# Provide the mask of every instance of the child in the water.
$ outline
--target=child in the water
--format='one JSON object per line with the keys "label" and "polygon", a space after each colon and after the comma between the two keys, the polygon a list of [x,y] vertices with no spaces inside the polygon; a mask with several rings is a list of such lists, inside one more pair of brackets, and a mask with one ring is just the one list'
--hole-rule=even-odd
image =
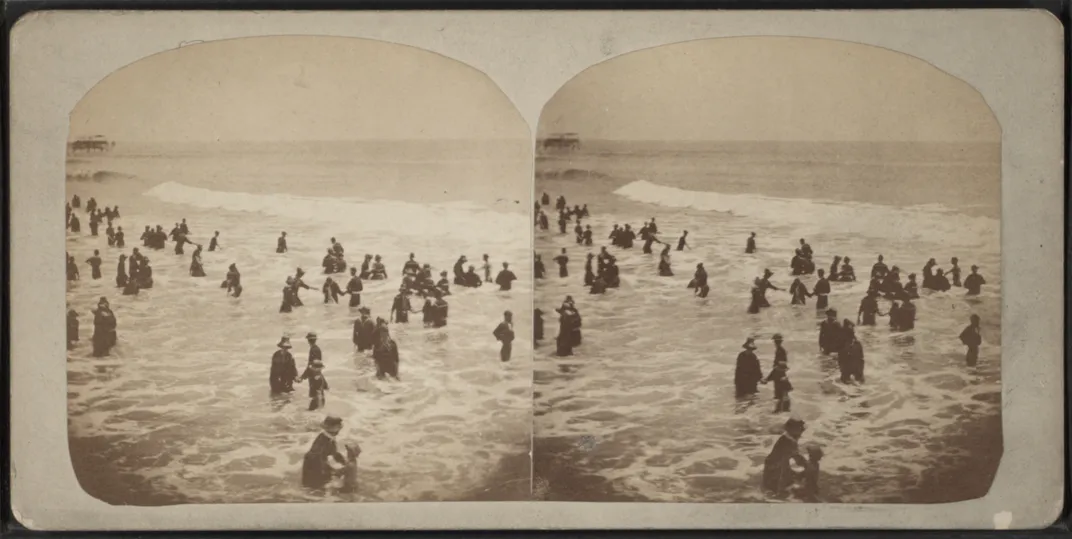
{"label": "child in the water", "polygon": [[329,389],[328,384],[322,373],[323,367],[322,361],[318,360],[313,360],[299,379],[301,381],[308,379],[309,383],[309,395],[310,399],[309,410],[312,411],[321,408],[325,405],[326,401],[325,391]]}

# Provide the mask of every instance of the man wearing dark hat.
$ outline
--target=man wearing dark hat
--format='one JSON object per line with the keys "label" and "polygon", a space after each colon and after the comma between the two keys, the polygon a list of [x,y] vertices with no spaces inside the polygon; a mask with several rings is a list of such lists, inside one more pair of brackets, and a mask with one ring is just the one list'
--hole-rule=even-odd
{"label": "man wearing dark hat", "polygon": [[980,294],[982,285],[986,284],[985,278],[978,274],[978,266],[972,264],[971,269],[971,273],[965,279],[963,285],[967,291],[967,295],[974,296]]}
{"label": "man wearing dark hat", "polygon": [[302,483],[304,487],[317,490],[322,489],[339,473],[330,463],[330,459],[334,459],[343,468],[347,462],[345,458],[338,450],[336,440],[337,435],[341,432],[343,423],[341,418],[334,416],[327,416],[321,425],[322,429],[305,455],[303,460],[302,477]]}
{"label": "man wearing dark hat", "polygon": [[839,351],[842,343],[842,333],[843,329],[836,319],[838,312],[834,309],[828,309],[826,312],[826,319],[820,323],[819,340],[820,351],[824,354],[831,354]]}
{"label": "man wearing dark hat", "polygon": [[742,346],[744,350],[738,354],[734,378],[736,394],[738,398],[746,397],[758,393],[757,385],[763,379],[763,375],[759,361],[755,353],[756,347],[753,340],[750,336]]}
{"label": "man wearing dark hat", "polygon": [[808,464],[807,460],[799,453],[799,439],[806,428],[804,422],[798,418],[791,418],[786,421],[783,434],[779,438],[764,462],[763,479],[763,489],[768,492],[778,497],[786,497],[789,492],[789,487],[797,480],[797,474],[793,471],[791,466],[793,462],[802,467],[806,468]]}
{"label": "man wearing dark hat", "polygon": [[311,364],[315,361],[322,361],[322,353],[320,348],[317,344],[317,334],[314,332],[309,332],[306,337],[307,341],[309,345],[308,364]]}
{"label": "man wearing dark hat", "polygon": [[291,345],[288,337],[284,336],[277,345],[279,349],[273,354],[270,375],[270,386],[272,393],[284,393],[293,391],[293,383],[298,378],[298,373],[294,359],[290,352]]}

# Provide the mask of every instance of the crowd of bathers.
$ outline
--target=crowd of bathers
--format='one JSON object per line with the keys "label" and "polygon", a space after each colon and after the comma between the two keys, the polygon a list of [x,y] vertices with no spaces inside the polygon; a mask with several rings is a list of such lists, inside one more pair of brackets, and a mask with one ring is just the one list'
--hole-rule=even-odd
{"label": "crowd of bathers", "polygon": [[[879,316],[889,317],[889,328],[895,331],[911,331],[915,326],[917,310],[913,301],[919,299],[920,289],[943,293],[962,286],[967,296],[978,296],[986,283],[977,266],[971,266],[969,275],[961,282],[962,271],[957,257],[951,258],[949,271],[938,268],[936,260],[931,258],[922,269],[923,282],[917,282],[916,273],[909,273],[905,282],[901,281],[902,269],[886,264],[884,255],[879,255],[870,272],[868,289],[860,303],[855,320],[838,320],[838,312],[828,306],[833,283],[856,282],[856,273],[848,256],[834,256],[828,273],[816,267],[813,248],[802,238],[788,265],[793,280],[788,289],[791,305],[805,305],[808,298],[814,298],[817,312],[826,317],[819,325],[818,344],[822,355],[836,355],[842,383],[864,383],[864,350],[855,333],[856,325],[875,326]],[[783,346],[783,336],[775,332],[772,339],[774,346],[774,362],[771,371],[765,376],[756,353],[756,337],[747,337],[737,358],[734,379],[735,394],[740,399],[749,399],[758,393],[758,385],[772,383],[774,392],[774,413],[789,412],[792,384],[789,379],[788,352]],[[638,238],[643,241],[643,254],[653,254],[652,244],[663,245],[656,270],[658,276],[672,277],[670,245],[658,239],[658,226],[654,216],[635,231],[630,224],[613,224],[608,237],[611,246],[628,252]],[[587,252],[584,283],[590,294],[605,294],[608,288],[618,288],[620,283],[616,257],[602,245],[598,253]],[[568,296],[558,309],[560,326],[556,341],[556,356],[569,356],[581,342],[581,316],[572,297]],[[805,460],[796,450],[796,442],[805,427],[802,421],[791,418],[787,427],[791,452],[780,439],[765,468],[788,470],[784,465],[791,459],[806,467],[816,467],[822,451],[817,448],[809,450],[810,458]],[[582,221],[590,216],[587,205],[570,207],[562,195],[555,200],[560,234],[567,234],[568,224],[573,220],[577,244],[585,248],[592,247],[592,229]],[[768,290],[783,290],[770,282],[774,272],[766,268],[751,284],[747,313],[756,314],[771,306],[766,296]],[[969,323],[958,337],[967,350],[965,361],[969,367],[976,365],[982,340],[979,315],[971,314]],[[706,270],[701,261],[687,285],[698,298],[706,298],[711,291]],[[548,231],[546,212],[552,200],[545,192],[536,203],[536,227]],[[764,487],[784,494],[788,486],[785,480],[770,476],[784,473],[764,471]],[[559,278],[568,278],[568,250],[563,247],[554,260],[559,266]],[[536,342],[543,339],[543,312],[538,308],[534,312]],[[745,242],[744,253],[755,254],[758,250],[756,233],[751,233]],[[546,274],[541,255],[534,255],[534,275],[538,280]],[[677,240],[677,252],[690,249],[687,230]],[[818,279],[810,291],[799,277],[816,273]],[[886,312],[881,312],[880,299],[890,302]],[[597,260],[597,269],[593,272],[592,259]]]}

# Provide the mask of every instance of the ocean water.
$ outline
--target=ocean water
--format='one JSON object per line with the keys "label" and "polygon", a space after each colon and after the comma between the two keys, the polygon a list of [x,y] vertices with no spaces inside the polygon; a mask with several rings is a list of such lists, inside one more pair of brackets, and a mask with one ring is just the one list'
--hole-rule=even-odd
{"label": "ocean water", "polygon": [[[537,158],[536,194],[564,195],[570,205],[588,203],[595,243],[590,249],[575,244],[573,233],[559,235],[552,206],[550,231],[536,231],[536,250],[546,261],[549,276],[536,282],[536,305],[545,312],[546,339],[537,346],[535,364],[535,488],[545,499],[743,502],[765,500],[759,486],[762,464],[789,414],[774,414],[773,385],[761,386],[757,398],[741,402],[734,398],[733,377],[736,357],[746,337],[755,336],[764,374],[773,366],[773,333],[783,334],[789,358],[793,413],[809,424],[801,444],[816,443],[824,448],[822,480],[824,500],[863,503],[921,501],[914,495],[936,478],[968,469],[973,477],[993,476],[1001,449],[993,419],[1000,416],[1000,148],[995,145],[913,144],[717,143],[685,145],[595,142],[572,154],[549,154]],[[817,342],[819,316],[811,298],[806,306],[790,306],[788,292],[768,291],[771,308],[748,315],[751,281],[770,267],[774,286],[787,290],[792,281],[788,265],[801,237],[813,247],[818,268],[828,269],[834,255],[850,256],[860,283],[832,283],[830,306],[852,320],[865,293],[870,269],[878,254],[922,282],[922,266],[931,257],[948,270],[950,257],[959,257],[964,277],[974,263],[988,282],[980,296],[966,299],[963,288],[944,293],[921,292],[914,331],[892,333],[882,316],[877,326],[856,328],[866,355],[866,385],[841,385],[835,359],[819,355]],[[658,254],[642,255],[640,242],[630,251],[607,247],[618,258],[623,284],[604,295],[589,295],[583,285],[585,253],[606,244],[611,224],[631,224],[635,230],[653,216],[659,225],[660,239],[675,246],[684,229],[692,249],[671,254],[675,277],[657,277]],[[554,356],[558,305],[572,294],[583,318],[584,343],[568,358]],[[977,367],[966,367],[958,336],[973,312],[981,316],[984,342]],[[931,499],[962,500],[985,495],[986,481],[984,490],[951,480]],[[705,263],[712,291],[707,299],[696,298],[686,286],[699,262]],[[571,276],[560,279],[552,259],[563,246],[568,249]],[[757,233],[758,253],[743,254],[749,232]],[[810,291],[816,276],[801,278]]]}
{"label": "ocean water", "polygon": [[[531,425],[531,342],[524,328],[531,324],[531,254],[527,222],[531,164],[527,140],[519,143],[318,143],[279,145],[118,145],[113,153],[68,158],[68,194],[119,207],[129,255],[145,225],[170,227],[185,217],[194,242],[207,244],[214,230],[220,231],[220,251],[202,253],[207,278],[189,277],[191,245],[184,256],[141,248],[153,261],[155,286],[135,297],[121,296],[114,280],[120,248],[108,248],[104,234],[92,238],[83,212],[81,234],[67,234],[67,250],[78,259],[83,280],[68,286],[68,304],[82,314],[82,342],[68,355],[69,435],[76,474],[89,493],[118,504],[347,501],[451,500],[485,488],[502,460],[528,453]],[[519,279],[511,292],[501,292],[494,286],[473,290],[451,288],[449,326],[425,330],[417,313],[408,325],[390,325],[401,352],[401,382],[376,381],[371,357],[357,354],[350,340],[356,309],[323,302],[321,260],[333,236],[344,245],[349,265],[359,265],[364,254],[382,254],[389,274],[387,281],[367,281],[361,302],[386,320],[408,252],[438,271],[448,270],[462,253],[475,262],[486,252],[495,268],[508,261]],[[301,460],[326,413],[340,415],[346,424],[339,441],[356,441],[362,445],[358,494],[309,494],[300,488]],[[299,370],[306,364],[305,332],[318,332],[329,387],[326,410],[308,412],[307,385],[297,383],[293,395],[272,398],[267,387],[270,359],[282,334],[290,334]],[[119,344],[108,358],[91,358],[92,308],[100,296],[108,297],[118,320]],[[492,331],[506,309],[514,311],[518,338],[511,363],[501,363]],[[305,307],[280,315],[281,287],[298,266],[305,268],[310,289],[300,292]],[[236,300],[219,288],[230,262],[242,271],[244,294]],[[104,280],[92,281],[85,261],[96,248],[105,260]],[[275,254],[276,237],[286,230],[290,252]]]}

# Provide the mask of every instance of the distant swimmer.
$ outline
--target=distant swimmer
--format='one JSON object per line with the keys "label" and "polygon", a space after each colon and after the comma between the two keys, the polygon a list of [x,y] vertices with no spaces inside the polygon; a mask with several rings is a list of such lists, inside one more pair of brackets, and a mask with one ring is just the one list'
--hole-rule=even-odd
{"label": "distant swimmer", "polygon": [[619,246],[626,249],[632,249],[636,235],[629,224],[625,224],[624,229],[619,234]]}
{"label": "distant swimmer", "polygon": [[746,245],[745,254],[752,254],[756,252],[756,233],[752,232],[747,240]]}
{"label": "distant swimmer", "polygon": [[908,279],[903,288],[903,298],[919,299],[918,286],[916,280],[916,274],[912,273],[908,275]]}
{"label": "distant swimmer", "polygon": [[953,287],[962,287],[961,278],[961,269],[958,264],[959,262],[957,257],[951,257],[951,268],[948,273],[950,277],[951,281]]}
{"label": "distant swimmer", "polygon": [[286,253],[288,250],[287,242],[286,238],[287,234],[285,231],[281,232],[281,236],[277,240],[277,246],[276,253]]}
{"label": "distant swimmer", "polygon": [[578,331],[581,323],[581,318],[572,301],[568,300],[563,302],[562,306],[556,309],[560,316],[560,326],[558,335],[556,339],[557,344],[556,355],[560,356],[569,356],[573,354],[573,349],[576,344],[575,342],[574,329]]}
{"label": "distant swimmer", "polygon": [[384,280],[388,278],[385,266],[382,262],[381,256],[378,254],[374,256],[370,274],[370,280]]}
{"label": "distant swimmer", "polygon": [[485,254],[482,257],[482,269],[484,276],[484,282],[489,283],[493,282],[491,277],[492,273],[492,269],[490,260],[489,255]]}
{"label": "distant swimmer", "polygon": [[889,322],[888,324],[891,329],[895,331],[899,329],[900,317],[900,304],[897,300],[893,300],[890,307],[888,312],[889,318]]}
{"label": "distant swimmer", "polygon": [[72,198],[71,203],[70,203],[73,208],[81,208],[81,199],[76,193]]}
{"label": "distant swimmer", "polygon": [[611,231],[608,236],[608,238],[613,246],[620,246],[619,239],[622,229],[620,229],[618,224],[614,224]]}
{"label": "distant swimmer", "polygon": [[208,248],[208,251],[212,252],[217,250],[220,246],[219,245],[219,237],[220,231],[215,231],[213,236],[210,240]]}
{"label": "distant swimmer", "polygon": [[948,291],[952,288],[942,269],[938,269],[932,278],[933,282],[932,290],[942,292]]}
{"label": "distant swimmer", "polygon": [[652,243],[658,243],[663,244],[655,236],[654,232],[649,229],[646,236],[642,250],[644,254],[652,254]]}
{"label": "distant swimmer", "polygon": [[326,403],[326,391],[330,390],[327,381],[323,374],[323,361],[317,360],[309,363],[302,375],[298,379],[299,382],[308,380],[308,395],[310,399],[308,410],[313,411],[324,407]]}
{"label": "distant swimmer", "polygon": [[811,247],[802,237],[799,241],[801,254],[805,259],[811,260],[813,256],[813,252]]}
{"label": "distant swimmer", "polygon": [[841,349],[839,350],[837,360],[841,374],[841,381],[844,383],[849,383],[854,379],[861,384],[864,383],[864,352],[861,343],[856,339],[855,332],[855,327],[850,320],[845,320],[842,331],[843,333],[844,342]]}
{"label": "distant swimmer", "polygon": [[670,246],[666,244],[660,254],[660,261],[658,267],[658,276],[673,276],[671,265]]}
{"label": "distant swimmer", "polygon": [[967,366],[971,367],[977,364],[979,353],[979,349],[982,343],[980,317],[973,313],[970,317],[970,323],[961,333],[959,337],[961,341],[967,348],[967,352],[965,358]]}
{"label": "distant swimmer", "polygon": [[69,225],[70,231],[74,233],[80,233],[80,221],[76,215],[72,214],[70,218]]}
{"label": "distant swimmer", "polygon": [[692,280],[689,284],[689,288],[694,288],[694,295],[702,298],[706,298],[710,290],[708,283],[708,275],[702,263],[698,263]]}
{"label": "distant swimmer", "polygon": [[478,288],[483,285],[483,281],[479,275],[476,272],[475,266],[470,265],[467,271],[462,278],[462,286],[470,288]]}
{"label": "distant swimmer", "polygon": [[322,287],[322,292],[324,296],[324,304],[333,303],[339,303],[339,296],[343,294],[337,282],[330,277],[327,277]]}
{"label": "distant swimmer", "polygon": [[67,349],[72,350],[77,342],[80,340],[79,332],[80,328],[79,317],[78,313],[74,309],[69,309],[66,316],[67,344]]}
{"label": "distant swimmer", "polygon": [[535,307],[533,319],[534,323],[533,330],[533,338],[534,342],[542,341],[544,337],[544,326],[543,313],[541,309]]}
{"label": "distant swimmer", "polygon": [[844,257],[843,262],[838,273],[838,280],[842,282],[856,282],[856,276],[849,257]]}
{"label": "distant swimmer", "polygon": [[432,305],[432,313],[431,326],[435,328],[446,327],[449,313],[449,304],[438,291],[434,291],[433,295],[435,299]]}
{"label": "distant swimmer", "polygon": [[467,261],[467,257],[465,255],[461,255],[455,263],[453,267],[454,284],[456,285],[465,286],[465,273],[464,266]]}
{"label": "distant swimmer", "polygon": [[541,199],[540,203],[544,206],[548,206],[550,203],[550,199],[549,195],[545,192],[544,192],[541,198]]}
{"label": "distant swimmer", "polygon": [[189,272],[192,277],[205,277],[206,275],[203,268],[202,259],[202,254],[201,256],[202,249],[200,245],[197,246],[192,254]]}
{"label": "distant swimmer", "polygon": [[515,337],[512,318],[512,312],[508,310],[503,313],[503,319],[493,331],[493,336],[501,343],[500,356],[502,362],[506,362],[511,359],[512,347],[512,343]]}
{"label": "distant swimmer", "polygon": [[356,347],[358,352],[364,352],[372,349],[374,343],[373,336],[375,329],[374,321],[370,317],[370,310],[364,306],[359,309],[360,317],[354,321],[352,340]]}
{"label": "distant swimmer", "polygon": [[554,260],[559,266],[559,274],[560,278],[568,277],[568,270],[567,266],[569,259],[566,253],[566,249],[562,248],[560,255],[556,256]]}
{"label": "distant swimmer", "polygon": [[415,275],[419,272],[421,267],[419,263],[415,259],[415,253],[409,253],[409,258],[404,264],[402,271],[402,275]]}
{"label": "distant swimmer", "polygon": [[565,197],[560,195],[556,201],[555,209],[561,212],[567,209],[567,202]]}
{"label": "distant swimmer", "polygon": [[559,215],[558,220],[559,229],[561,234],[567,234],[567,226],[569,222],[569,218],[568,213],[564,211],[560,211]]}
{"label": "distant swimmer", "polygon": [[[301,478],[302,487],[316,491],[322,490],[334,477],[340,474],[347,464],[347,459],[339,452],[336,439],[342,429],[343,423],[342,419],[334,416],[328,416],[321,424],[322,431],[318,435],[310,448],[304,455]],[[331,464],[332,460],[336,462],[336,467]]]}
{"label": "distant swimmer", "polygon": [[516,276],[509,268],[508,263],[504,262],[502,265],[502,269],[495,278],[495,284],[500,285],[500,291],[511,291],[512,283],[517,280]]}
{"label": "distant swimmer", "polygon": [[549,229],[549,218],[545,212],[541,211],[538,216],[539,224],[540,229],[545,231]]}
{"label": "distant swimmer", "polygon": [[820,269],[817,271],[818,279],[810,295],[816,298],[816,309],[821,311],[827,308],[828,304],[828,297],[831,291],[830,285],[824,274],[824,270]]}
{"label": "distant swimmer", "polygon": [[98,236],[98,232],[99,222],[95,215],[91,215],[89,220],[89,224],[90,232],[92,236]]}
{"label": "distant swimmer", "polygon": [[884,263],[884,257],[880,254],[877,259],[877,262],[873,266],[871,270],[870,278],[873,279],[883,280],[889,272],[888,266]]}
{"label": "distant swimmer", "polygon": [[92,337],[93,351],[93,357],[101,357],[109,355],[110,351],[117,343],[117,321],[106,298],[101,297],[98,302],[97,308],[91,311],[94,315],[94,332]]}
{"label": "distant swimmer", "polygon": [[782,291],[772,284],[769,279],[774,273],[770,270],[765,268],[763,278],[758,278],[755,282],[755,286],[753,290],[753,297],[754,311],[752,306],[748,312],[759,312],[759,309],[771,307],[766,297],[766,290]]}
{"label": "distant swimmer", "polygon": [[877,291],[872,290],[867,292],[861,302],[858,310],[857,323],[864,326],[872,326],[876,325],[876,316],[881,315],[877,299],[878,295]]}
{"label": "distant swimmer", "polygon": [[[382,380],[390,377],[399,382],[400,353],[397,343],[391,338],[389,329],[385,322],[379,326],[375,336],[375,341],[373,345],[373,359],[376,366],[376,378]],[[383,322],[381,318],[379,321]]]}
{"label": "distant swimmer", "polygon": [[304,306],[300,299],[299,292],[302,288],[309,290],[313,289],[302,280],[305,273],[302,268],[298,267],[292,281],[291,280],[293,292],[292,296],[293,306],[297,307]]}
{"label": "distant swimmer", "polygon": [[593,233],[591,229],[591,225],[586,225],[584,230],[581,235],[581,243],[585,246],[593,246]]}
{"label": "distant swimmer", "polygon": [[120,254],[118,259],[118,263],[116,277],[116,284],[117,288],[122,288],[126,286],[128,279],[126,268],[126,255]]}
{"label": "distant swimmer", "polygon": [[582,204],[582,206],[580,209],[579,216],[584,218],[588,218],[590,214],[586,204]]}
{"label": "distant swimmer", "polygon": [[972,296],[979,295],[981,291],[981,287],[986,284],[985,280],[978,272],[978,266],[972,264],[971,269],[971,273],[965,279],[963,285],[967,291],[967,295]]}
{"label": "distant swimmer", "polygon": [[589,293],[592,294],[604,294],[608,286],[606,279],[603,275],[598,275],[594,277],[591,283]]}
{"label": "distant swimmer", "polygon": [[409,319],[408,316],[411,312],[415,312],[412,307],[409,297],[408,289],[403,285],[393,300],[389,316],[392,322],[397,323],[408,323]]}
{"label": "distant swimmer", "polygon": [[295,361],[290,352],[291,347],[289,337],[283,336],[277,346],[278,350],[273,355],[271,365],[269,382],[271,392],[275,394],[293,392],[293,383],[298,379],[298,373]]}
{"label": "distant swimmer", "polygon": [[828,278],[831,281],[836,281],[840,280],[839,272],[839,268],[842,258],[843,257],[838,256],[834,256],[832,263],[830,267]]}
{"label": "distant swimmer", "polygon": [[116,247],[121,248],[125,248],[125,234],[121,225],[116,230],[114,239]]}
{"label": "distant swimmer", "polygon": [[106,229],[106,233],[107,243],[109,247],[115,247],[115,230],[110,223]]}
{"label": "distant swimmer", "polygon": [[101,268],[102,260],[99,254],[99,250],[94,250],[93,256],[86,260],[86,263],[90,265],[91,269],[91,276],[93,280],[101,279],[102,275]]}
{"label": "distant swimmer", "polygon": [[879,288],[888,299],[901,298],[904,294],[904,288],[900,281],[900,270],[897,266],[893,266],[882,282]]}
{"label": "distant swimmer", "polygon": [[763,380],[763,375],[759,360],[755,353],[756,347],[754,343],[754,338],[748,337],[742,347],[744,350],[740,352],[737,358],[734,376],[735,392],[737,398],[743,398],[756,394],[758,391],[757,385]]}
{"label": "distant swimmer", "polygon": [[242,292],[241,277],[239,270],[237,268],[236,264],[232,263],[228,269],[224,283],[226,285],[226,289],[229,294],[234,297],[240,297]]}
{"label": "distant swimmer", "polygon": [[834,309],[828,309],[825,313],[827,318],[819,324],[820,327],[818,340],[820,351],[824,354],[831,354],[836,353],[841,349],[844,342],[843,335],[843,326],[837,321],[837,311]]}
{"label": "distant swimmer", "polygon": [[282,291],[282,299],[279,311],[281,313],[288,313],[292,312],[295,305],[295,299],[294,278],[288,276]]}
{"label": "distant swimmer", "polygon": [[655,217],[652,217],[652,218],[649,225],[649,230],[651,234],[657,234],[658,232],[658,227],[656,223]]}
{"label": "distant swimmer", "polygon": [[446,271],[440,271],[440,280],[436,283],[435,287],[445,296],[451,295],[450,288],[450,282],[447,277],[449,275]]}
{"label": "distant swimmer", "polygon": [[79,280],[79,272],[78,267],[73,256],[68,256],[66,266],[66,276],[68,281],[75,281]]}
{"label": "distant swimmer", "polygon": [[360,271],[360,279],[368,279],[371,273],[370,269],[371,263],[373,258],[371,254],[366,254],[363,260]]}
{"label": "distant swimmer", "polygon": [[596,278],[596,273],[593,271],[592,262],[595,257],[593,253],[589,252],[586,256],[585,268],[584,283],[585,286],[591,286]]}
{"label": "distant swimmer", "polygon": [[805,286],[798,277],[793,282],[789,288],[789,292],[791,296],[791,305],[806,305],[806,299],[810,294]]}
{"label": "distant swimmer", "polygon": [[86,212],[92,214],[94,213],[97,208],[97,203],[94,197],[90,197],[87,202],[86,207]]}
{"label": "distant swimmer", "polygon": [[682,236],[679,238],[676,251],[682,251],[686,248],[692,248],[688,246],[686,238],[687,238],[688,232],[687,230],[684,230]]}
{"label": "distant swimmer", "polygon": [[914,327],[916,316],[916,308],[909,298],[904,298],[901,304],[898,308],[896,317],[897,321],[894,326],[895,330],[906,331],[914,329]]}
{"label": "distant swimmer", "polygon": [[184,217],[179,225],[179,228],[182,234],[186,235],[190,235],[190,230],[186,222],[187,221]]}
{"label": "distant swimmer", "polygon": [[332,250],[338,257],[342,258],[346,252],[340,242],[337,241],[335,237],[331,237],[329,241],[330,241]]}
{"label": "distant swimmer", "polygon": [[533,272],[534,278],[538,279],[542,279],[545,277],[546,269],[542,260],[541,255],[534,253],[534,261]]}
{"label": "distant swimmer", "polygon": [[574,228],[575,240],[578,245],[582,245],[584,240],[584,229],[579,219],[578,220]]}
{"label": "distant swimmer", "polygon": [[937,263],[935,259],[931,257],[925,265],[922,271],[923,277],[921,285],[923,289],[935,289],[934,274],[934,270]]}
{"label": "distant swimmer", "polygon": [[151,267],[149,258],[145,257],[141,257],[137,267],[138,267],[137,275],[138,277],[138,287],[141,289],[148,289],[152,288],[154,284],[153,275],[153,268]]}
{"label": "distant swimmer", "polygon": [[114,206],[112,210],[112,214],[113,218],[117,219],[120,218],[120,214],[118,206],[116,206],[118,205]]}
{"label": "distant swimmer", "polygon": [[811,258],[804,255],[804,250],[797,248],[790,262],[791,274],[795,276],[810,274],[815,271],[815,265]]}

